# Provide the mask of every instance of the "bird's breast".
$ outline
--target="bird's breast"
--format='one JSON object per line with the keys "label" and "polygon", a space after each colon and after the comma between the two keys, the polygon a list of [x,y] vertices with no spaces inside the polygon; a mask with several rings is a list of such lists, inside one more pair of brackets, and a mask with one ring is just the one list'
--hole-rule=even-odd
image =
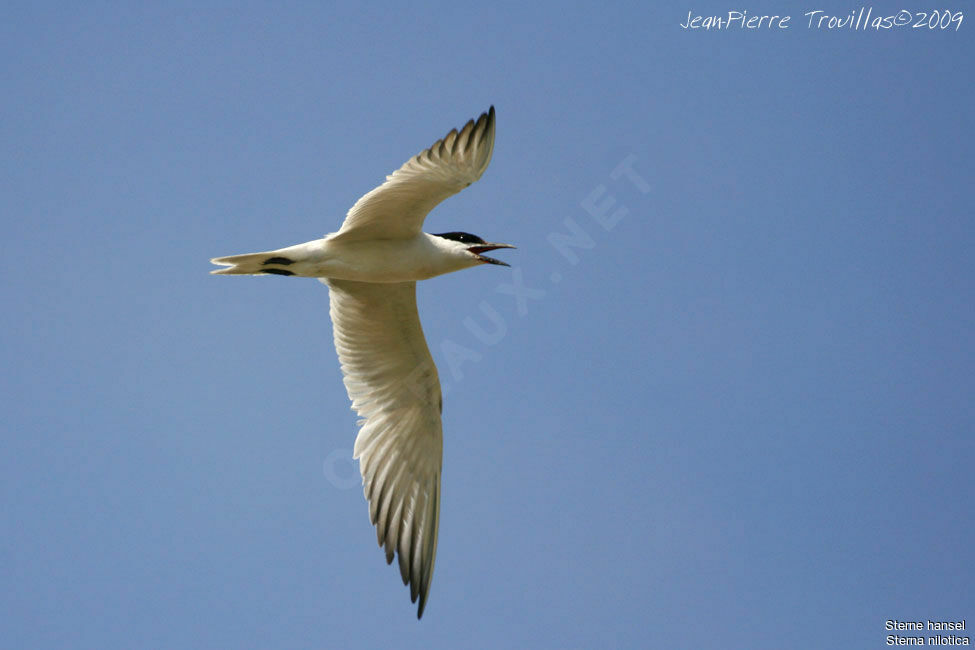
{"label": "bird's breast", "polygon": [[386,283],[416,281],[430,278],[456,269],[449,268],[449,260],[422,237],[403,240],[337,241],[323,240],[319,259],[307,261],[307,271],[299,274],[347,280]]}

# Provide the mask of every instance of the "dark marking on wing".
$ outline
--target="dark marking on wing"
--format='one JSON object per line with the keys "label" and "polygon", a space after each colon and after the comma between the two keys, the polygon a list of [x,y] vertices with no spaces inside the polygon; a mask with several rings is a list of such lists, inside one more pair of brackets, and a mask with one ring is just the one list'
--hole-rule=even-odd
{"label": "dark marking on wing", "polygon": [[286,265],[291,265],[295,261],[282,256],[276,256],[267,259],[262,263],[265,265],[271,264]]}
{"label": "dark marking on wing", "polygon": [[288,270],[282,269],[268,268],[264,268],[266,269],[261,269],[260,273],[280,275],[285,276],[294,276],[295,274]]}

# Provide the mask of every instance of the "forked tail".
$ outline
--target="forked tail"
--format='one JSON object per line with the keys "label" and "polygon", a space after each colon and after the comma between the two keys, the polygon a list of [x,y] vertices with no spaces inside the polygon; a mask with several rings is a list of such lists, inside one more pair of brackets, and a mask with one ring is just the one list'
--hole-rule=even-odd
{"label": "forked tail", "polygon": [[222,265],[228,268],[212,270],[210,274],[230,274],[234,275],[251,274],[257,275],[261,274],[296,275],[292,272],[286,268],[295,261],[281,255],[276,251],[265,252],[230,256],[210,259],[213,264]]}

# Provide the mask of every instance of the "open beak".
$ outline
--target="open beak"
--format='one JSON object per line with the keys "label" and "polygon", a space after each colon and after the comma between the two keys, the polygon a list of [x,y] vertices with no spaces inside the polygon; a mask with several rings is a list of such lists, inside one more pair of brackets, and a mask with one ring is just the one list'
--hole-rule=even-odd
{"label": "open beak", "polygon": [[506,266],[510,266],[510,265],[502,261],[484,255],[481,253],[503,248],[516,248],[515,246],[501,243],[486,243],[467,247],[468,251],[474,254],[481,262],[492,264]]}

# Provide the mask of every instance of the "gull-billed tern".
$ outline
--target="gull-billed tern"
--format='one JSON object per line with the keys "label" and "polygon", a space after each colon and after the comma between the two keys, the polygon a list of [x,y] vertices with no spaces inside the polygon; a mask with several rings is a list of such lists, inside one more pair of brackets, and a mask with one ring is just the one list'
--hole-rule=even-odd
{"label": "gull-billed tern", "polygon": [[403,582],[410,586],[412,602],[419,600],[417,618],[423,614],[432,578],[437,545],[442,457],[442,397],[438,375],[422,331],[415,299],[416,281],[483,264],[508,265],[483,253],[513,245],[489,242],[466,232],[428,234],[420,231],[425,217],[436,205],[479,179],[491,161],[495,136],[495,111],[493,107],[407,161],[378,187],[364,195],[350,209],[340,229],[320,239],[272,251],[216,258],[211,262],[228,267],[211,272],[215,274],[266,274],[319,278],[329,289],[334,341],[352,408],[361,416],[353,456],[358,459],[370,515],[389,564],[396,553]]}

